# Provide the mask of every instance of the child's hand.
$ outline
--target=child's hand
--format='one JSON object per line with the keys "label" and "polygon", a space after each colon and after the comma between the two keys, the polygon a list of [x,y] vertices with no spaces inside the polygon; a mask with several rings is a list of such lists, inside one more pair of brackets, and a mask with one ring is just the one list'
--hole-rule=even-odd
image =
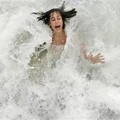
{"label": "child's hand", "polygon": [[100,63],[104,63],[104,59],[103,55],[100,54],[102,53],[98,53],[98,54],[94,56],[90,54],[88,57],[88,58],[93,64]]}

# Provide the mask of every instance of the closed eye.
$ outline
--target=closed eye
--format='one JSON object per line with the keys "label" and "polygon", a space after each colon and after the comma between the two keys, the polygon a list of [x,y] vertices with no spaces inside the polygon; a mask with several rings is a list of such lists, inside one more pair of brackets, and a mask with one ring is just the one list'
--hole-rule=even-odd
{"label": "closed eye", "polygon": [[55,21],[55,18],[51,18],[51,21]]}
{"label": "closed eye", "polygon": [[56,19],[61,20],[61,18],[59,17]]}

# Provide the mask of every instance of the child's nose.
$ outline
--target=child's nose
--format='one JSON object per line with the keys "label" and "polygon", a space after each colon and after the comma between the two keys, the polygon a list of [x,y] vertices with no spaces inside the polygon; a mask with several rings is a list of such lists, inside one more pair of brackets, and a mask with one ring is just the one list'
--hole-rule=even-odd
{"label": "child's nose", "polygon": [[59,21],[56,19],[55,22],[56,23]]}

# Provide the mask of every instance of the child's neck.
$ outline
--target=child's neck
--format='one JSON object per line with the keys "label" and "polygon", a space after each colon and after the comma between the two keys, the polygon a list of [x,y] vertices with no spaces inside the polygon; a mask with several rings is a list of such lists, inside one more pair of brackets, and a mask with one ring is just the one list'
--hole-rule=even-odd
{"label": "child's neck", "polygon": [[66,41],[66,35],[64,30],[60,31],[62,32],[57,32],[53,34],[52,40],[52,44],[59,45],[65,45]]}

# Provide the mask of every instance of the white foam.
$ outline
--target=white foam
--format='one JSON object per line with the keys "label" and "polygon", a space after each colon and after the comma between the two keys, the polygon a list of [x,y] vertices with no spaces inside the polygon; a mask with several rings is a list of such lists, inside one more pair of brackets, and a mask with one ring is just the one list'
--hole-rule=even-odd
{"label": "white foam", "polygon": [[[119,71],[120,67],[120,62],[119,30],[120,22],[119,7],[120,1],[118,0],[115,1],[111,0],[77,0],[79,1],[72,0],[66,1],[67,9],[74,8],[78,11],[77,16],[71,19],[70,23],[67,24],[66,30],[68,38],[67,43],[61,56],[61,59],[57,61],[56,68],[52,69],[41,71],[39,60],[34,62],[34,67],[30,68],[29,63],[31,58],[30,56],[34,51],[36,46],[45,42],[50,43],[51,39],[51,34],[50,30],[47,26],[36,20],[36,16],[30,13],[40,10],[47,10],[53,7],[61,5],[63,1],[55,0],[52,2],[47,0],[43,1],[31,0],[33,1],[27,1],[1,0],[0,9],[0,57],[0,120],[11,120],[15,119],[20,120],[67,120],[65,119],[74,120],[78,119],[80,120],[87,119],[85,120],[98,119],[114,119],[119,120],[120,114],[120,103],[119,101],[120,97],[119,92],[120,78]],[[82,58],[80,62],[78,56],[80,51],[79,46],[80,41],[84,41],[87,45],[89,50],[95,52],[95,53],[100,51],[105,57],[105,64],[93,65],[83,59]],[[44,73],[44,77],[42,79],[40,73]],[[32,77],[30,79],[29,75],[30,73]]]}

